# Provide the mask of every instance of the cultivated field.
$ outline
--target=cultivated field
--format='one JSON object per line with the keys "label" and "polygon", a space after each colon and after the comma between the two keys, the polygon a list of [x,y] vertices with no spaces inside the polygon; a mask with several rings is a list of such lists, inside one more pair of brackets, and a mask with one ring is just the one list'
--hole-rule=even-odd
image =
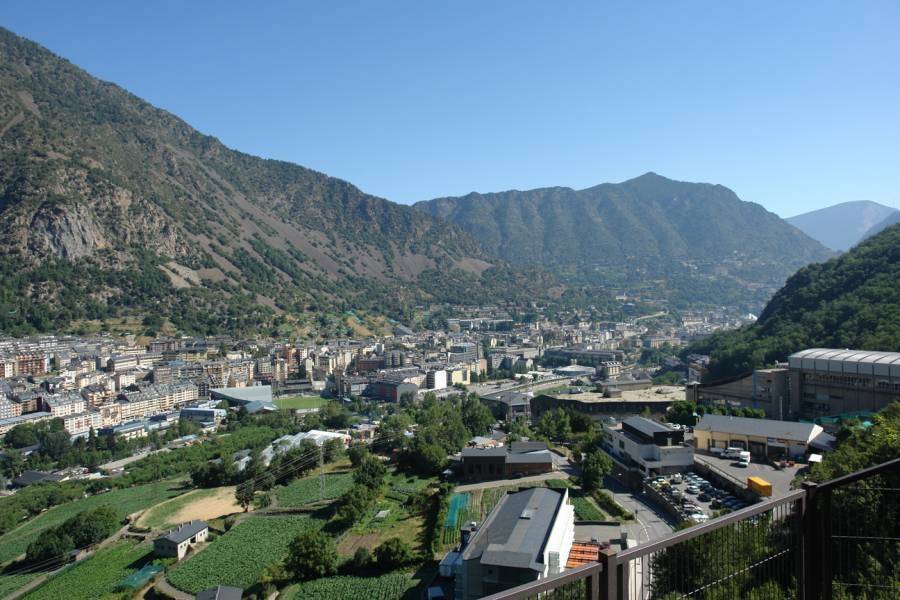
{"label": "cultivated field", "polygon": [[324,522],[306,516],[274,517],[253,517],[241,523],[214,541],[206,548],[176,567],[168,575],[168,581],[178,588],[193,594],[218,584],[247,588],[255,583],[266,567],[284,558],[290,541],[301,531],[320,528]]}
{"label": "cultivated field", "polygon": [[337,598],[366,598],[366,600],[398,600],[402,598],[419,583],[408,572],[398,572],[375,577],[358,577],[342,576],[319,579],[303,583],[290,590],[284,597],[288,600],[331,600]]}
{"label": "cultivated field", "polygon": [[107,505],[115,509],[121,520],[131,514],[145,509],[162,501],[182,494],[186,491],[182,482],[171,480],[116,490],[67,503],[50,509],[0,537],[0,565],[17,557],[25,552],[29,544],[42,532],[60,524],[76,514],[85,510]]}
{"label": "cultivated field", "polygon": [[137,570],[152,559],[152,545],[148,543],[137,544],[132,540],[118,542],[110,547],[100,550],[90,557],[64,570],[25,596],[23,600],[94,600],[112,592],[120,581]]}
{"label": "cultivated field", "polygon": [[298,507],[324,500],[332,500],[337,498],[353,486],[353,477],[350,472],[342,473],[327,473],[323,476],[324,486],[318,474],[309,475],[296,480],[285,486],[278,489],[275,493],[279,506],[286,507]]}

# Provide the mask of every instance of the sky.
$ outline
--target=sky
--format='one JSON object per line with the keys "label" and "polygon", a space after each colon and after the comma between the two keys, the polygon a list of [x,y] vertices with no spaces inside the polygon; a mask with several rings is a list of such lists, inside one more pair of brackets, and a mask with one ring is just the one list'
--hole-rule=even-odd
{"label": "sky", "polygon": [[116,0],[68,3],[33,0],[3,0],[0,25],[41,44],[103,80],[112,81],[236,149],[264,157],[291,161],[350,181],[366,192],[404,203],[444,196],[549,186],[585,187],[630,179],[650,171],[678,180],[719,183],[785,217],[844,201],[866,199],[900,208],[900,2],[666,1],[621,2],[439,1],[206,2]]}

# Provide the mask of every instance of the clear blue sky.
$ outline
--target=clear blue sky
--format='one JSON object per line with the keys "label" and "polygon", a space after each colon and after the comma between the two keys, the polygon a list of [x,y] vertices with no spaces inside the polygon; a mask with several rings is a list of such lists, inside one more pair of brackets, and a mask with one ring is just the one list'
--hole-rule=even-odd
{"label": "clear blue sky", "polygon": [[845,200],[868,199],[900,207],[900,2],[745,2],[503,2],[371,1],[273,2],[137,1],[45,2],[41,0],[4,0],[0,24],[40,43],[101,78],[119,84],[235,148],[258,155],[288,160],[349,180],[368,192],[402,202],[463,193],[560,185],[581,188],[608,181],[621,181],[651,170],[676,179],[721,183],[784,217]]}

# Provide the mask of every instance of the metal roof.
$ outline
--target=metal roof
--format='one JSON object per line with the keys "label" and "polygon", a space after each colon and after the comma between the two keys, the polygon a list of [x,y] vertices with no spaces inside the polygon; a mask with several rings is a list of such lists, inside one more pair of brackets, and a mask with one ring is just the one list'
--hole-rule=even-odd
{"label": "metal roof", "polygon": [[733,434],[777,438],[808,443],[824,430],[819,426],[811,423],[792,422],[763,419],[759,419],[721,415],[705,414],[698,423],[694,426],[694,430],[708,431]]}
{"label": "metal roof", "polygon": [[176,528],[170,531],[164,536],[162,538],[178,544],[187,540],[208,528],[208,524],[204,521],[200,520],[194,520],[183,524]]}
{"label": "metal roof", "polygon": [[825,372],[900,377],[900,352],[892,352],[839,349],[814,348],[804,350],[790,355],[788,360],[790,368]]}
{"label": "metal roof", "polygon": [[492,511],[473,537],[463,552],[463,560],[480,559],[480,564],[543,571],[542,553],[545,542],[550,533],[557,514],[564,500],[564,493],[545,488],[531,488],[515,493],[507,494]]}

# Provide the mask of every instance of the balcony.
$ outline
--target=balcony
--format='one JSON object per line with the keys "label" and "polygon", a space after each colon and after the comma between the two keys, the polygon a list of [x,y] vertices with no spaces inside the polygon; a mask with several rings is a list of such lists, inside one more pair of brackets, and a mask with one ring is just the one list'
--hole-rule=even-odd
{"label": "balcony", "polygon": [[601,551],[597,562],[489,596],[487,600],[518,600],[535,598],[559,600],[617,600],[734,599],[767,600],[771,598],[804,600],[861,598],[880,600],[900,598],[900,458],[823,483],[809,483],[783,497],[769,500],[621,552]]}

